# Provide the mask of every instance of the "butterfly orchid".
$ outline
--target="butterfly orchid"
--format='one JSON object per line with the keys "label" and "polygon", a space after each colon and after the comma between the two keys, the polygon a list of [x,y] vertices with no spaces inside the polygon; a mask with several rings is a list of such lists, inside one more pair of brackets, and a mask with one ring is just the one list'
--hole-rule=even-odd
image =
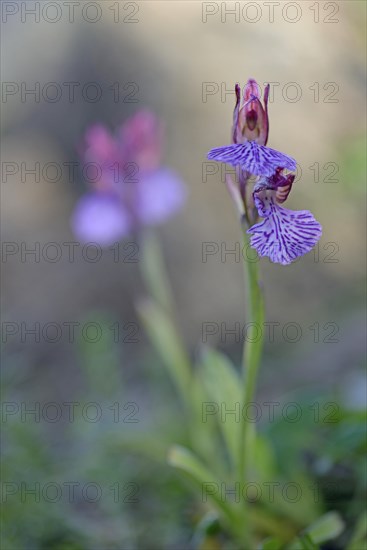
{"label": "butterfly orchid", "polygon": [[[268,111],[269,83],[264,90],[264,107],[260,100],[260,90],[255,80],[249,79],[244,91],[243,102],[241,107],[241,92],[239,84],[235,86],[236,102],[234,112],[232,132],[232,145],[212,149],[207,155],[208,159],[224,162],[238,167],[240,200],[244,203],[244,212],[250,227],[247,231],[251,236],[250,245],[257,250],[259,256],[268,256],[272,262],[286,265],[310,251],[320,238],[322,231],[321,226],[309,211],[292,211],[280,206],[287,198],[290,192],[295,178],[293,174],[283,175],[284,170],[296,171],[296,161],[289,156],[266,146],[268,138],[269,126]],[[246,193],[246,185],[251,175],[257,176],[252,196],[257,221],[258,216],[265,219],[258,223],[250,223]],[[232,182],[228,184],[232,196],[237,196]]]}

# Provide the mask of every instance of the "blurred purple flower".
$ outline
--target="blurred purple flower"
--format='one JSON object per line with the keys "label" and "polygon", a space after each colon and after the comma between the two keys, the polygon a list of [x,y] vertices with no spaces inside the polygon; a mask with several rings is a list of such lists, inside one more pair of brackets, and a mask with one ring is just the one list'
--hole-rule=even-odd
{"label": "blurred purple flower", "polygon": [[84,163],[94,163],[99,175],[91,184],[93,190],[79,200],[72,217],[72,226],[75,233],[82,242],[94,241],[105,247],[143,226],[158,224],[165,221],[177,212],[184,204],[186,197],[186,189],[182,181],[176,173],[168,168],[161,166],[162,148],[164,136],[162,124],[154,114],[147,110],[141,110],[129,119],[118,129],[116,137],[112,136],[104,126],[96,125],[87,130],[81,152]]}

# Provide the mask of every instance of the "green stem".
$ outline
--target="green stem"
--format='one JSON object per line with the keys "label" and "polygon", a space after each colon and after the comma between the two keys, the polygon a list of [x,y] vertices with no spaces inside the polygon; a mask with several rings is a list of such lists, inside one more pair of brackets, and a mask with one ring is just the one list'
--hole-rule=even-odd
{"label": "green stem", "polygon": [[[244,262],[247,312],[246,319],[247,323],[251,323],[254,328],[254,339],[251,339],[244,344],[242,366],[243,402],[244,410],[247,410],[247,405],[253,401],[256,388],[256,382],[258,370],[261,360],[263,345],[263,325],[265,317],[262,287],[259,277],[259,262],[257,257],[254,261],[247,260],[247,255]],[[253,462],[252,457],[252,453],[256,444],[255,439],[256,432],[254,423],[250,423],[243,419],[239,445],[239,477],[241,484],[245,484],[249,479]],[[250,245],[250,240],[246,231],[248,227],[247,219],[243,220],[243,240],[246,251]],[[244,516],[247,516],[247,510],[244,510]],[[255,338],[259,334],[259,338]]]}
{"label": "green stem", "polygon": [[190,361],[180,334],[174,314],[174,305],[173,292],[170,285],[160,244],[155,232],[146,230],[140,237],[140,266],[143,280],[151,298],[140,302],[137,309],[141,319],[150,338],[179,393],[187,413],[191,410],[190,395],[190,390],[192,375]]}
{"label": "green stem", "polygon": [[168,276],[166,270],[165,263],[159,240],[153,231],[147,229],[140,235],[140,264],[142,276],[147,289],[156,302],[168,312],[172,313],[173,309],[173,294]]}

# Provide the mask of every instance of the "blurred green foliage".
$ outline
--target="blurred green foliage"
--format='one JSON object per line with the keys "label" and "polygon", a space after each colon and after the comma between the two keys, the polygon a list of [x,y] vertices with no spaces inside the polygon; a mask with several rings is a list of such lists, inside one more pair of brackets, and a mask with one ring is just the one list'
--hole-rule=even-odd
{"label": "blurred green foliage", "polygon": [[[187,428],[185,411],[175,400],[175,390],[166,379],[161,366],[150,357],[143,358],[140,372],[144,379],[144,399],[125,399],[136,392],[135,381],[124,379],[115,347],[106,339],[96,344],[79,342],[80,387],[75,390],[71,400],[83,403],[98,402],[103,410],[112,413],[105,421],[88,422],[78,414],[72,423],[20,422],[18,416],[9,415],[4,422],[3,481],[34,487],[37,482],[42,487],[51,482],[59,484],[77,480],[81,485],[93,482],[102,486],[102,497],[96,502],[88,502],[78,493],[73,503],[66,496],[66,488],[60,501],[51,502],[41,496],[39,503],[32,493],[22,497],[20,488],[14,495],[3,493],[2,522],[2,549],[86,550],[96,548],[167,548],[183,545],[188,548],[235,548],[227,522],[223,522],[216,506],[191,495],[192,484],[188,478],[177,473],[165,464],[171,442],[199,450],[200,460],[210,460],[213,476],[231,461],[231,449],[235,449],[237,424],[224,424],[212,416],[204,424],[201,420],[204,387],[211,400],[230,400],[237,391],[235,378],[224,376],[219,384],[221,368],[224,374],[231,367],[225,358],[209,350],[204,351],[201,371],[196,390],[198,409],[189,413],[196,421]],[[251,505],[251,514],[259,511],[258,532],[266,531],[266,518],[276,517],[293,531],[303,533],[290,548],[324,548],[314,533],[320,517],[331,511],[339,516],[324,516],[334,523],[325,530],[338,536],[326,549],[361,549],[365,535],[363,513],[366,493],[365,460],[366,445],[365,436],[366,417],[364,412],[348,410],[337,401],[337,395],[306,392],[291,396],[308,413],[298,422],[292,424],[281,415],[275,416],[274,422],[261,424],[256,452],[257,482],[298,483],[302,490],[302,498],[295,504],[281,498],[272,503],[263,498]],[[125,402],[145,403],[146,411],[138,410],[138,423],[112,422],[115,409],[109,409],[114,402]],[[3,386],[3,402],[27,401],[26,377],[19,376],[17,386]],[[269,538],[262,548],[283,548],[282,543]],[[136,490],[136,503],[122,501]],[[117,481],[121,493],[116,503],[114,488]],[[101,324],[110,322],[104,313],[97,318]],[[187,461],[170,454],[170,462]],[[210,474],[203,472],[203,481],[211,481]],[[318,485],[317,499],[312,487]],[[216,450],[222,449],[222,457]]]}

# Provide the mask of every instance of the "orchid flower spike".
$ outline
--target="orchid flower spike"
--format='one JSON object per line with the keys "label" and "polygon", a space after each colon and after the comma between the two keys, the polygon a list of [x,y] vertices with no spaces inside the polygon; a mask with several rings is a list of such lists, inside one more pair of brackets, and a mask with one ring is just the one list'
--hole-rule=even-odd
{"label": "orchid flower spike", "polygon": [[256,217],[265,218],[261,222],[253,224],[247,231],[251,236],[250,243],[260,256],[268,256],[271,261],[285,266],[311,250],[320,238],[322,231],[321,226],[309,211],[291,211],[279,205],[287,200],[295,178],[293,174],[283,175],[285,169],[292,171],[296,170],[296,161],[291,157],[266,146],[268,138],[269,127],[268,110],[269,84],[265,87],[264,106],[261,102],[259,88],[255,80],[249,79],[245,88],[242,107],[240,88],[238,83],[235,88],[236,100],[233,119],[232,136],[233,144],[211,150],[208,154],[208,158],[238,166],[244,171],[240,175],[239,189],[232,183],[226,183],[237,205],[242,199],[243,209],[239,209],[247,219],[248,224],[252,225],[248,215],[246,185],[251,175],[258,176],[253,192],[253,199]]}

